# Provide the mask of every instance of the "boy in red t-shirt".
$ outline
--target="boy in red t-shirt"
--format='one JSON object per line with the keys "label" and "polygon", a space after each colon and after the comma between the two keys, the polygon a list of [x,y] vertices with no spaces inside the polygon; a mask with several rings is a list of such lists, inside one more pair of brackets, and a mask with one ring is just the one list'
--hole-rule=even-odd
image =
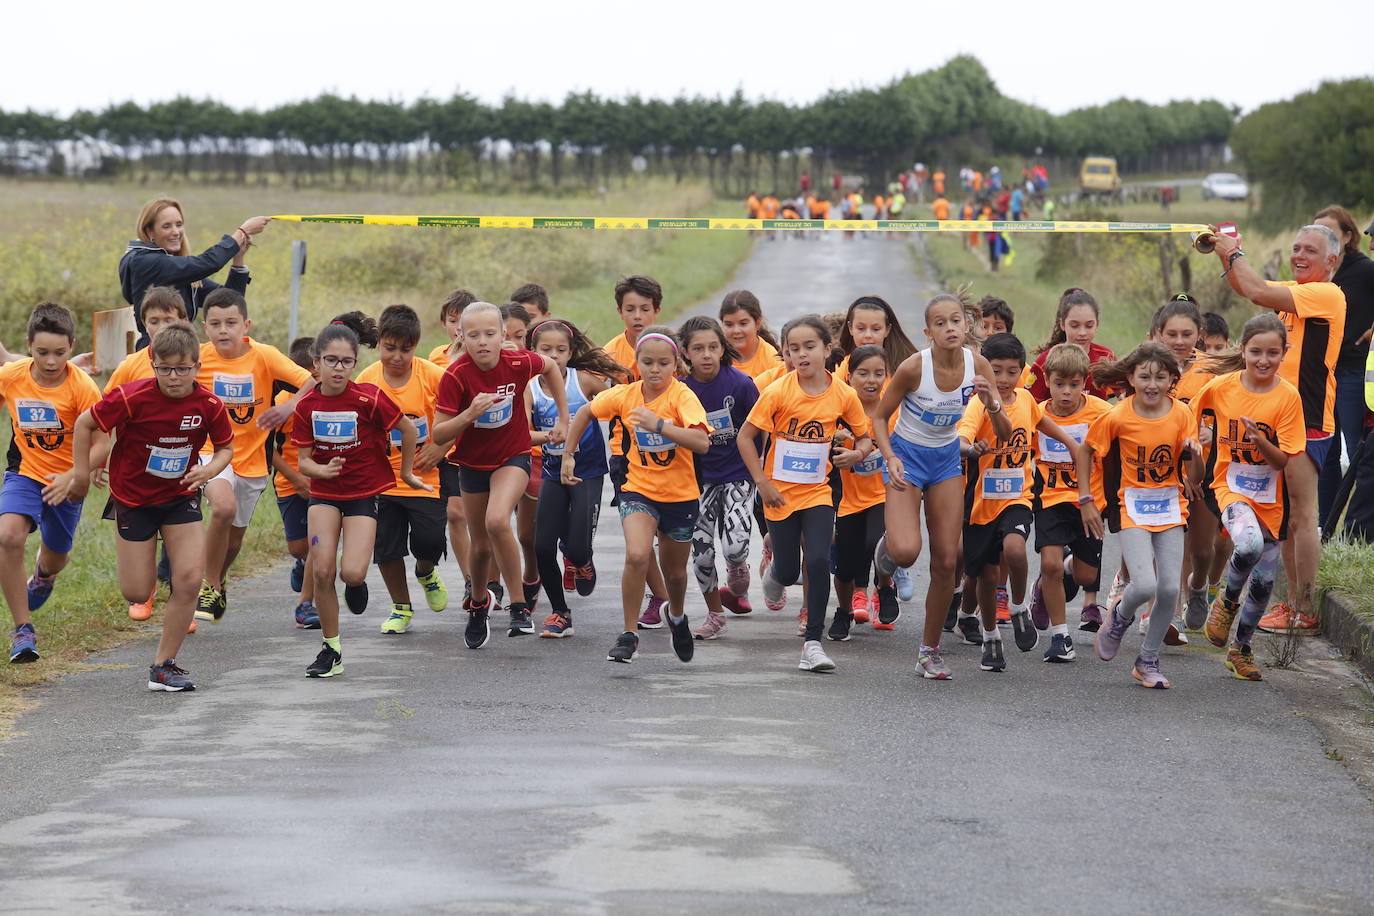
{"label": "boy in red t-shirt", "polygon": [[[108,478],[117,530],[117,564],[121,591],[127,601],[143,601],[152,591],[156,574],[156,539],[160,534],[170,561],[173,587],[166,608],[162,634],[148,679],[149,690],[176,692],[195,689],[193,682],[174,660],[192,620],[194,597],[203,572],[204,552],[200,488],[228,465],[232,457],[233,429],[222,401],[196,382],[200,348],[195,330],[183,321],[164,328],[149,344],[154,378],[132,381],[113,390],[78,418],[75,430],[74,465],[64,498],[81,500],[89,486],[93,435],[119,431],[108,462]],[[196,464],[196,455],[208,437],[215,449],[208,463]]]}

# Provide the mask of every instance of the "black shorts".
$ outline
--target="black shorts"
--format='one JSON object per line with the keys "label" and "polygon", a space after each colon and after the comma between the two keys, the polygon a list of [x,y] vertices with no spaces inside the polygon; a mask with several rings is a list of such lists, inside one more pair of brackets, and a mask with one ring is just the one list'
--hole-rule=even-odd
{"label": "black shorts", "polygon": [[407,542],[409,546],[409,554],[419,560],[438,563],[446,554],[446,508],[443,500],[432,497],[382,495],[377,498],[377,528],[373,561],[378,564],[403,559],[407,554]]}
{"label": "black shorts", "polygon": [[967,525],[963,535],[965,572],[970,577],[978,577],[986,567],[1000,562],[1005,536],[1014,533],[1028,540],[1034,516],[1029,507],[1016,505],[1005,508],[991,523],[980,525]]}
{"label": "black shorts", "polygon": [[343,517],[362,516],[376,519],[378,514],[377,505],[378,496],[346,500],[339,500],[312,496],[309,501],[309,506],[329,506],[340,512]]}
{"label": "black shorts", "polygon": [[531,456],[528,450],[508,459],[496,469],[489,469],[485,470],[459,466],[461,492],[466,493],[486,493],[490,491],[490,483],[492,475],[495,471],[508,467],[516,467],[522,469],[528,477],[531,469]]}
{"label": "black shorts", "polygon": [[111,497],[105,508],[103,518],[115,520],[119,538],[129,542],[145,542],[156,537],[163,526],[201,522],[200,493],[194,493],[168,503],[140,506],[126,506]]}
{"label": "black shorts", "polygon": [[1075,503],[1062,503],[1034,512],[1035,538],[1035,548],[1038,552],[1050,546],[1067,547],[1075,558],[1091,567],[1099,567],[1103,548],[1103,541],[1090,536],[1084,531],[1080,508]]}
{"label": "black shorts", "polygon": [[461,475],[458,467],[445,459],[439,464],[440,484],[440,495],[442,499],[461,496]]}
{"label": "black shorts", "polygon": [[277,503],[282,520],[285,539],[289,541],[305,540],[308,533],[308,526],[307,517],[309,504],[307,499],[295,493],[285,497],[277,496]]}
{"label": "black shorts", "polygon": [[621,490],[627,481],[628,473],[628,460],[622,455],[608,455],[608,472],[613,488],[613,495],[610,505],[616,508],[619,504]]}

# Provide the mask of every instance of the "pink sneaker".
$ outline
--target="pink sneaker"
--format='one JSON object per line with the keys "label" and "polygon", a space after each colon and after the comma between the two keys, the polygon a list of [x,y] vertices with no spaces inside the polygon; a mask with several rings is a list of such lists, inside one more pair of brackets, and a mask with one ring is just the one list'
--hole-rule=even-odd
{"label": "pink sneaker", "polygon": [[724,615],[713,611],[708,611],[704,623],[693,632],[694,639],[705,640],[718,638],[726,628],[726,619]]}
{"label": "pink sneaker", "polygon": [[798,635],[802,637],[806,636],[807,625],[808,621],[808,611],[804,608],[799,612],[798,619]]}
{"label": "pink sneaker", "polygon": [[772,560],[773,553],[771,547],[765,543],[763,546],[761,561],[759,567],[759,577],[762,579]]}
{"label": "pink sneaker", "polygon": [[1146,660],[1137,656],[1132,672],[1135,679],[1144,687],[1158,689],[1169,689],[1172,684],[1159,672],[1159,659]]}
{"label": "pink sneaker", "polygon": [[726,585],[729,591],[736,595],[743,596],[747,595],[750,585],[750,572],[747,562],[737,564],[727,564],[727,570]]}
{"label": "pink sneaker", "polygon": [[664,599],[650,596],[645,609],[638,619],[638,629],[645,630],[661,628],[664,624],[662,613],[662,608],[665,603]]}
{"label": "pink sneaker", "polygon": [[722,605],[735,614],[742,615],[751,613],[753,609],[746,594],[742,593],[737,594],[727,587],[719,587],[718,594]]}

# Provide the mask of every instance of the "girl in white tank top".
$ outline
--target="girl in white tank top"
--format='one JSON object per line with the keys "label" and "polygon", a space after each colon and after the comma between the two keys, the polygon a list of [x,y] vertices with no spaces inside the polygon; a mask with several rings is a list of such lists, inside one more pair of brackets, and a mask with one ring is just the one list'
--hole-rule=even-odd
{"label": "girl in white tank top", "polygon": [[918,352],[921,363],[922,373],[917,389],[906,392],[902,400],[895,433],[911,444],[935,448],[947,446],[957,438],[956,427],[973,392],[974,356],[968,348],[963,348],[964,370],[962,379],[957,387],[950,391],[943,391],[938,386],[930,348]]}

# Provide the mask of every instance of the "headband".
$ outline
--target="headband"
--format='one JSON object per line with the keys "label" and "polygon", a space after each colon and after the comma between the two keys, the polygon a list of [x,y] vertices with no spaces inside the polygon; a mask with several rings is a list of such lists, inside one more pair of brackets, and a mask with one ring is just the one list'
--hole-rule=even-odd
{"label": "headband", "polygon": [[651,333],[642,334],[638,339],[635,346],[636,352],[646,339],[653,338],[660,339],[668,343],[672,348],[676,354],[680,354],[680,349],[678,344],[672,337],[658,332],[649,332]]}
{"label": "headband", "polygon": [[564,328],[571,339],[577,335],[573,328],[568,322],[555,318],[547,318],[535,324],[531,332],[532,335],[537,333],[543,327],[547,325],[558,325]]}

